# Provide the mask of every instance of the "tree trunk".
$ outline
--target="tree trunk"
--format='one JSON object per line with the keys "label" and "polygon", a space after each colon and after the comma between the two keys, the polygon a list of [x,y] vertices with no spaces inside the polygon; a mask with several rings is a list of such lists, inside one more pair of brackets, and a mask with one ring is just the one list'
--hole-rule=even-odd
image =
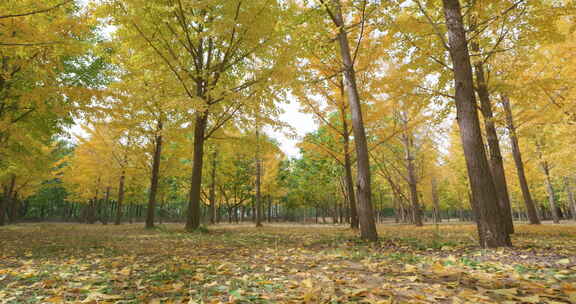
{"label": "tree trunk", "polygon": [[576,198],[575,198],[572,186],[572,181],[570,177],[565,177],[564,180],[568,198],[569,206],[573,220],[576,220]]}
{"label": "tree trunk", "polygon": [[132,203],[130,203],[128,207],[129,221],[129,222],[131,225],[134,221],[134,204]]}
{"label": "tree trunk", "polygon": [[272,222],[272,197],[269,193],[268,198],[267,215],[267,222],[270,223]]}
{"label": "tree trunk", "polygon": [[550,168],[547,162],[545,161],[541,163],[541,165],[546,177],[546,186],[550,207],[550,209],[553,221],[556,224],[560,223],[560,219],[558,211],[558,207],[556,202],[554,190],[551,180],[550,173]]}
{"label": "tree trunk", "polygon": [[89,201],[89,203],[87,211],[87,221],[89,224],[93,224],[96,223],[96,217],[95,215],[96,211],[96,207],[98,199],[98,198],[96,195],[95,198],[91,201]]}
{"label": "tree trunk", "polygon": [[356,206],[356,202],[354,190],[354,186],[352,174],[352,166],[349,148],[349,137],[345,135],[344,140],[345,164],[345,177],[346,191],[349,204],[351,221],[350,219],[350,225],[352,229],[359,229],[359,223],[358,214]]}
{"label": "tree trunk", "polygon": [[156,199],[158,187],[159,177],[159,173],[161,157],[162,147],[162,133],[163,125],[161,120],[158,120],[155,142],[155,148],[153,156],[152,173],[151,178],[151,182],[147,212],[145,228],[149,229],[154,227],[154,221],[156,205]]}
{"label": "tree trunk", "polygon": [[355,141],[357,162],[357,191],[360,234],[361,238],[370,241],[376,241],[378,236],[374,219],[371,198],[371,186],[369,157],[367,141],[363,122],[361,105],[355,77],[354,63],[352,58],[340,4],[340,0],[332,0],[334,7],[333,21],[339,29],[337,37],[339,44],[343,64],[344,82],[348,96],[351,111],[353,132]]}
{"label": "tree trunk", "polygon": [[255,221],[255,227],[262,227],[262,208],[261,185],[261,174],[262,169],[260,155],[260,133],[259,126],[257,126],[256,135],[256,153],[255,157],[256,165],[256,185],[255,210],[255,215],[254,213]]}
{"label": "tree trunk", "polygon": [[442,221],[441,217],[439,201],[437,185],[436,177],[433,174],[432,178],[431,183],[432,200],[434,208],[434,221],[435,223],[439,223]]}
{"label": "tree trunk", "polygon": [[395,223],[399,223],[401,218],[400,208],[399,203],[399,199],[395,191],[393,191],[393,205],[394,211]]}
{"label": "tree trunk", "polygon": [[472,217],[474,222],[476,223],[479,237],[479,240],[480,244],[485,244],[486,242],[485,236],[486,230],[482,225],[483,225],[481,219],[480,210],[478,205],[475,201],[471,193],[469,191],[468,196],[469,200],[471,208],[472,208]]}
{"label": "tree trunk", "polygon": [[210,205],[210,223],[215,225],[216,219],[216,176],[217,156],[217,152],[216,147],[212,154],[211,182],[210,189],[209,197]]}
{"label": "tree trunk", "polygon": [[115,225],[120,225],[122,216],[122,210],[124,198],[125,171],[124,168],[120,177],[119,185],[118,190],[118,194],[117,207],[116,212]]}
{"label": "tree trunk", "polygon": [[189,195],[189,204],[187,213],[186,231],[193,231],[199,228],[200,224],[200,200],[202,177],[203,158],[204,150],[205,135],[207,123],[207,112],[198,112],[196,114],[194,136],[194,150],[191,183]]}
{"label": "tree trunk", "polygon": [[536,208],[529,189],[522,158],[512,114],[510,103],[507,96],[502,96],[502,104],[504,111],[512,148],[512,152],[516,167],[520,185],[530,224],[538,225],[540,222]]}
{"label": "tree trunk", "polygon": [[404,145],[406,161],[407,175],[407,179],[410,192],[410,197],[412,208],[412,215],[413,223],[417,226],[423,226],[418,193],[417,184],[417,179],[415,169],[414,160],[414,156],[412,152],[413,145],[413,141],[412,134],[408,130],[406,117],[400,117],[401,120],[404,127],[404,131],[402,135],[402,141]]}
{"label": "tree trunk", "polygon": [[0,226],[4,226],[5,224],[5,208],[6,202],[5,204],[6,198],[6,191],[7,193],[6,189],[5,192],[0,198]]}
{"label": "tree trunk", "polygon": [[100,217],[100,221],[103,223],[101,224],[107,225],[108,223],[108,213],[110,198],[110,188],[109,185],[106,189],[105,199],[104,203],[104,207],[102,211]]}
{"label": "tree trunk", "polygon": [[[490,247],[511,246],[510,237],[506,228],[506,223],[502,220],[499,202],[495,186],[491,174],[483,143],[477,111],[477,106],[475,97],[472,70],[466,36],[464,28],[459,0],[443,0],[444,11],[448,29],[449,43],[449,49],[453,64],[456,95],[457,118],[472,192],[472,196],[478,207],[481,225],[481,229],[485,230],[485,241],[479,244],[484,247]],[[481,230],[478,235],[483,235]]]}
{"label": "tree trunk", "polygon": [[14,198],[13,194],[14,192],[16,179],[16,175],[12,173],[10,180],[9,186],[7,188],[5,192],[4,201],[4,206],[0,212],[2,217],[0,226],[5,224],[5,221],[7,217],[9,221],[9,223],[13,221],[12,215],[13,202]]}
{"label": "tree trunk", "polygon": [[[514,233],[514,227],[511,212],[511,207],[502,157],[492,109],[492,105],[484,73],[483,63],[479,62],[474,65],[477,83],[477,88],[481,106],[481,111],[483,115],[486,134],[489,150],[490,164],[490,168],[499,200],[502,219],[506,224],[507,230],[509,234]],[[477,43],[473,43],[475,51],[479,52],[479,48],[477,47]]]}
{"label": "tree trunk", "polygon": [[[342,122],[342,128],[344,155],[345,159],[344,160],[345,178],[346,192],[350,210],[350,227],[353,229],[359,229],[359,223],[354,190],[354,186],[352,172],[352,165],[350,149],[350,140],[348,123],[346,117],[345,108],[340,109],[340,114]],[[342,98],[343,100],[345,97],[343,81],[340,87]]]}

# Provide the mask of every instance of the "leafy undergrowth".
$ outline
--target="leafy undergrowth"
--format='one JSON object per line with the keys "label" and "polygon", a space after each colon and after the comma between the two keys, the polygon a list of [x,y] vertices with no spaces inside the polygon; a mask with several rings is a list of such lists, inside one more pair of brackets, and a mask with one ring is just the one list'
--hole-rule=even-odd
{"label": "leafy undergrowth", "polygon": [[75,224],[21,224],[0,228],[0,303],[576,303],[576,225],[517,226],[513,249],[483,250],[476,246],[474,225],[446,225],[421,227],[389,225],[379,227],[382,238],[378,244],[367,244],[357,240],[353,232],[343,227],[289,225],[277,224],[258,229],[247,225],[222,225],[211,227],[208,233],[183,233],[181,224],[163,225],[154,230],[144,230],[141,225],[106,226]]}

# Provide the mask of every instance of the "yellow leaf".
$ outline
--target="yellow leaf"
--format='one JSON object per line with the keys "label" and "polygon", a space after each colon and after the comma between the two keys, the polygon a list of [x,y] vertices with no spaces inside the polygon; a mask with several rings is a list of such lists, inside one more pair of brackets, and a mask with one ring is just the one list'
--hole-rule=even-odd
{"label": "yellow leaf", "polygon": [[46,302],[51,303],[62,303],[66,300],[60,296],[56,296],[49,298],[45,300]]}
{"label": "yellow leaf", "polygon": [[555,262],[558,264],[562,265],[566,265],[570,264],[570,259],[566,258],[565,259],[561,259]]}
{"label": "yellow leaf", "polygon": [[124,268],[118,272],[120,274],[126,276],[130,275],[131,269],[127,267]]}
{"label": "yellow leaf", "polygon": [[311,288],[313,287],[313,283],[311,279],[306,279],[302,281],[302,285],[307,288]]}

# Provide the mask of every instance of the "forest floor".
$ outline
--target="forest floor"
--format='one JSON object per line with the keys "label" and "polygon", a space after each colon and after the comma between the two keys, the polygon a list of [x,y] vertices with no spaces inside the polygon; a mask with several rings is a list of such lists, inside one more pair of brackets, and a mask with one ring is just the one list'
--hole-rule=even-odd
{"label": "forest floor", "polygon": [[0,303],[313,303],[576,303],[576,225],[517,226],[513,240],[515,248],[482,251],[476,244],[474,226],[453,224],[417,228],[405,225],[388,225],[379,227],[381,239],[376,245],[360,242],[352,231],[341,226],[272,224],[259,229],[248,225],[219,225],[210,227],[207,233],[184,233],[182,225],[176,224],[161,225],[155,230],[144,230],[141,223],[112,226],[59,223],[41,223],[0,227]]}

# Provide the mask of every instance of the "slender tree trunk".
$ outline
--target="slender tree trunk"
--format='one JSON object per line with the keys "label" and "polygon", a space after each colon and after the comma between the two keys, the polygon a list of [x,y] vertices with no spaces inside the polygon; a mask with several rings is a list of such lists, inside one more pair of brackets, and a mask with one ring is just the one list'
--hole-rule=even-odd
{"label": "slender tree trunk", "polygon": [[[449,43],[449,49],[453,64],[456,94],[457,119],[459,126],[473,198],[476,202],[479,210],[481,229],[485,229],[485,241],[479,245],[489,247],[512,246],[505,222],[502,221],[498,197],[484,148],[477,111],[472,72],[469,53],[459,0],[443,0],[444,11],[448,29]],[[479,230],[479,235],[483,234]]]}
{"label": "slender tree trunk", "polygon": [[527,180],[525,173],[524,166],[520,149],[512,114],[510,103],[507,96],[502,96],[502,104],[504,111],[512,148],[512,152],[516,167],[520,186],[525,204],[528,217],[530,224],[538,225],[540,222],[534,202],[532,199]]}
{"label": "slender tree trunk", "polygon": [[125,174],[126,174],[124,168],[123,170],[120,177],[120,178],[118,190],[118,194],[117,207],[116,212],[115,225],[120,225],[122,217],[122,210],[124,198],[124,194]]}
{"label": "slender tree trunk", "polygon": [[87,213],[87,221],[89,224],[93,224],[96,223],[96,217],[95,215],[96,211],[96,207],[98,199],[97,195],[92,201],[89,201],[89,203]]}
{"label": "slender tree trunk", "polygon": [[267,214],[267,219],[268,223],[271,223],[272,221],[272,196],[270,195],[268,195],[268,199]]}
{"label": "slender tree trunk", "polygon": [[[502,157],[492,109],[492,104],[486,82],[484,72],[483,63],[479,62],[474,65],[477,83],[477,89],[481,107],[481,111],[484,118],[484,123],[489,150],[490,167],[499,200],[503,221],[506,223],[509,235],[515,232],[511,212],[511,207]],[[473,43],[476,52],[480,52],[477,43]]]}
{"label": "slender tree trunk", "polygon": [[163,137],[162,132],[163,128],[163,124],[161,120],[158,121],[156,136],[155,141],[155,148],[153,156],[152,172],[150,189],[146,220],[145,227],[149,229],[154,227],[154,221],[156,205],[156,199],[158,187],[159,177],[159,173],[161,157],[162,149],[162,141]]}
{"label": "slender tree trunk", "polygon": [[16,175],[12,173],[10,180],[10,181],[6,195],[4,204],[5,204],[4,210],[5,216],[7,216],[10,224],[14,221],[13,216],[13,212],[14,196],[14,191],[16,183]]}
{"label": "slender tree trunk", "polygon": [[107,225],[108,223],[108,212],[110,200],[110,188],[108,185],[106,188],[106,191],[104,203],[104,207],[101,214],[100,219],[100,221],[103,223],[101,224]]}
{"label": "slender tree trunk", "polygon": [[399,203],[399,199],[397,196],[396,192],[393,189],[393,205],[394,211],[395,223],[400,223],[401,217],[401,213]]}
{"label": "slender tree trunk", "polygon": [[193,231],[199,228],[200,224],[200,200],[202,177],[203,160],[205,135],[207,124],[207,112],[198,112],[196,115],[194,135],[194,149],[193,164],[189,197],[189,204],[187,213],[186,231]]}
{"label": "slender tree trunk", "polygon": [[357,191],[360,232],[360,238],[371,241],[376,241],[378,236],[374,219],[373,209],[371,199],[371,184],[369,158],[368,148],[362,115],[361,104],[356,82],[354,64],[351,54],[349,43],[339,0],[331,0],[334,5],[333,20],[335,24],[339,29],[337,37],[339,44],[343,64],[344,82],[350,106],[352,119],[352,124],[356,149],[357,165]]}
{"label": "slender tree trunk", "polygon": [[254,212],[255,222],[256,227],[262,227],[262,207],[261,186],[261,182],[262,168],[260,156],[260,133],[259,126],[257,126],[256,133],[256,153],[255,157],[256,165],[256,187],[255,208]]}
{"label": "slender tree trunk", "polygon": [[6,202],[5,204],[6,198],[6,193],[7,191],[5,186],[4,188],[4,192],[2,196],[0,198],[0,226],[4,226],[5,224],[5,208]]}
{"label": "slender tree trunk", "polygon": [[415,170],[413,150],[413,141],[412,134],[408,130],[407,121],[407,117],[400,117],[404,126],[404,132],[402,135],[402,141],[404,145],[406,161],[407,175],[408,184],[410,192],[410,197],[412,208],[413,223],[417,226],[423,226],[423,224],[420,207],[418,191],[417,186],[417,179]]}
{"label": "slender tree trunk", "polygon": [[442,222],[440,208],[439,201],[437,184],[436,177],[434,174],[432,177],[431,184],[432,200],[434,208],[434,223],[438,223]]}
{"label": "slender tree trunk", "polygon": [[345,223],[350,223],[348,215],[349,215],[349,211],[351,206],[349,202],[349,197],[348,193],[346,189],[346,177],[341,175],[340,179],[339,184],[343,199],[342,214],[343,221],[342,219],[341,223],[347,222]]}
{"label": "slender tree trunk", "polygon": [[99,191],[100,185],[101,177],[98,177],[97,184],[97,188],[93,200],[89,203],[87,215],[87,219],[89,224],[95,224],[97,220],[96,216],[99,199],[99,197],[100,189]]}
{"label": "slender tree trunk", "polygon": [[353,229],[359,229],[359,222],[356,205],[352,172],[352,165],[349,148],[349,139],[346,135],[344,139],[345,155],[345,181],[347,198],[349,203],[351,221],[350,219],[350,227]]}
{"label": "slender tree trunk", "polygon": [[551,180],[550,173],[550,169],[549,165],[546,161],[542,161],[541,165],[546,177],[546,187],[549,201],[551,214],[552,216],[553,222],[557,224],[560,223],[560,219],[558,211],[558,207],[556,202],[554,190]]}
{"label": "slender tree trunk", "polygon": [[131,203],[128,206],[129,222],[131,225],[134,221],[134,205],[135,204]]}
{"label": "slender tree trunk", "polygon": [[210,222],[211,224],[215,224],[216,220],[216,176],[217,156],[217,152],[216,147],[212,154],[212,160],[211,177],[211,181],[209,197],[210,203]]}
{"label": "slender tree trunk", "polygon": [[10,179],[10,181],[9,185],[4,187],[4,194],[2,198],[0,198],[0,226],[2,226],[6,224],[6,216],[7,218],[9,212],[9,208],[11,204],[12,197],[12,193],[14,189],[15,185],[16,176],[13,174]]}
{"label": "slender tree trunk", "polygon": [[[350,221],[350,225],[352,229],[359,229],[359,222],[357,210],[352,172],[352,165],[350,149],[350,140],[348,122],[346,116],[346,107],[343,106],[340,110],[340,114],[342,123],[342,130],[344,154],[345,160],[344,158],[345,179],[346,191],[348,198],[350,213],[351,220]],[[345,93],[343,80],[340,76],[340,93],[343,100],[345,99]]]}
{"label": "slender tree trunk", "polygon": [[[10,204],[9,204],[7,212],[9,223],[14,224],[12,223],[16,223],[18,215],[19,203],[18,199],[17,198],[17,192],[13,193],[9,200]],[[54,204],[54,202],[50,202],[50,206]],[[51,207],[49,210],[53,210]],[[50,216],[50,215],[51,214],[47,215]]]}
{"label": "slender tree trunk", "polygon": [[564,180],[568,198],[569,206],[573,220],[576,220],[576,200],[572,186],[572,181],[570,177],[565,177]]}

